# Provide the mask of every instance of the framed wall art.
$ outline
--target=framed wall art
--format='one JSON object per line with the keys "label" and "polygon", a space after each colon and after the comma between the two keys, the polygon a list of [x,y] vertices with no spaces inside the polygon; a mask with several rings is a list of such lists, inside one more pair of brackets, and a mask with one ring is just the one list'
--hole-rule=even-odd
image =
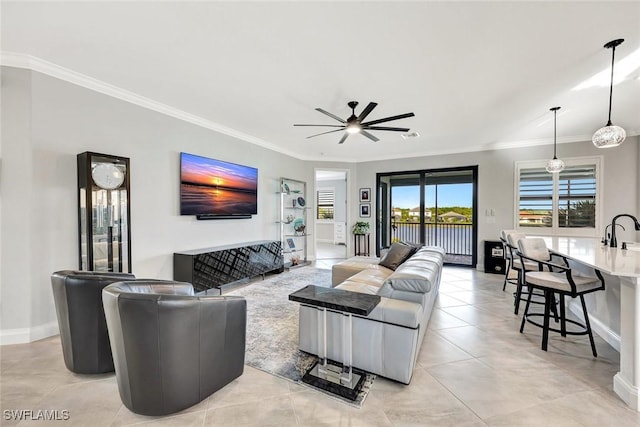
{"label": "framed wall art", "polygon": [[370,202],[371,200],[371,189],[369,188],[360,188],[359,193],[359,201],[362,202]]}
{"label": "framed wall art", "polygon": [[358,215],[362,218],[369,217],[371,217],[370,206],[371,206],[370,203],[361,203],[360,206],[360,215]]}

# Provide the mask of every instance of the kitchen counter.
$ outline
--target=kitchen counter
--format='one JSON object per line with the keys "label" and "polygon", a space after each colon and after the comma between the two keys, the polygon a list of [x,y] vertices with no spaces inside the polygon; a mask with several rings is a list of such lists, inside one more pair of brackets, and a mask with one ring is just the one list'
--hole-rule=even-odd
{"label": "kitchen counter", "polygon": [[640,411],[640,243],[631,244],[627,242],[628,250],[621,250],[622,242],[618,242],[618,248],[605,247],[597,238],[543,236],[549,249],[553,251],[566,256],[571,260],[598,269],[604,273],[620,277],[620,371],[613,377],[613,388],[615,392],[625,403],[636,411]]}
{"label": "kitchen counter", "polygon": [[616,276],[620,276],[640,278],[640,243],[627,243],[628,250],[621,250],[622,242],[619,242],[617,248],[612,248],[602,245],[599,238],[571,237],[543,236],[548,248],[555,252],[565,255],[569,258],[592,267],[596,268],[605,273]]}

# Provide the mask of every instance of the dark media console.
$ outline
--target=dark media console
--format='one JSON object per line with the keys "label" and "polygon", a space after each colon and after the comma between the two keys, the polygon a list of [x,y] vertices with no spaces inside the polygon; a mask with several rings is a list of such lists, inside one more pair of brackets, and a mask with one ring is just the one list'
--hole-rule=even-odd
{"label": "dark media console", "polygon": [[196,292],[221,293],[232,286],[236,282],[273,271],[280,272],[284,271],[284,263],[281,242],[277,241],[264,240],[260,241],[249,242],[174,253],[174,280],[192,283]]}

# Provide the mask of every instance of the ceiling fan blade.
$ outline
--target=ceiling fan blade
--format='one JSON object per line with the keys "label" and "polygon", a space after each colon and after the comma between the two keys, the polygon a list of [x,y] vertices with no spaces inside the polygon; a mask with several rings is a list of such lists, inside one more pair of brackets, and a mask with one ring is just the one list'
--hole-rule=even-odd
{"label": "ceiling fan blade", "polygon": [[364,136],[375,142],[378,142],[379,140],[379,139],[370,133],[365,131],[366,130],[361,130],[360,133]]}
{"label": "ceiling fan blade", "polygon": [[318,111],[342,123],[346,123],[346,120],[343,119],[327,111],[320,108],[316,108],[316,111]]}
{"label": "ceiling fan blade", "polygon": [[336,125],[318,124],[295,124],[292,126],[305,126],[324,127],[338,127],[343,128],[346,126],[342,125]]}
{"label": "ceiling fan blade", "polygon": [[411,113],[407,113],[395,116],[379,119],[364,123],[360,124],[364,127],[375,124],[391,121],[406,118],[415,116],[415,115],[412,111]]}
{"label": "ceiling fan blade", "polygon": [[381,126],[368,126],[363,129],[371,130],[392,131],[407,132],[411,129],[409,128],[391,127]]}
{"label": "ceiling fan blade", "polygon": [[326,134],[340,131],[344,130],[344,127],[340,128],[342,129],[337,129],[325,132],[320,133],[306,137],[306,139],[312,138],[318,136]]}
{"label": "ceiling fan blade", "polygon": [[349,135],[348,131],[347,133],[346,131],[340,140],[339,140],[338,144],[343,144]]}
{"label": "ceiling fan blade", "polygon": [[373,102],[370,102],[367,106],[360,114],[357,118],[357,121],[360,122],[365,119],[378,104]]}

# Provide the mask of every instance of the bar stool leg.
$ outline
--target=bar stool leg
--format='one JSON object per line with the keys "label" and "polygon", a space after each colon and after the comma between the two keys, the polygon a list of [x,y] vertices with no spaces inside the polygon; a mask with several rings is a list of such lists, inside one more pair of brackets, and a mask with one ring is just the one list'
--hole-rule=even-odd
{"label": "bar stool leg", "polygon": [[560,294],[559,300],[560,310],[561,333],[561,336],[566,337],[566,312],[564,294]]}
{"label": "bar stool leg", "polygon": [[544,290],[545,299],[544,318],[543,327],[542,346],[542,350],[547,351],[548,344],[549,328],[550,314],[551,304],[551,300],[553,296],[553,292],[548,290]]}
{"label": "bar stool leg", "polygon": [[524,328],[530,305],[532,296],[532,295],[531,291],[528,296],[524,311],[520,328],[520,333],[523,333]]}
{"label": "bar stool leg", "polygon": [[580,295],[580,298],[584,316],[585,322],[585,326],[587,330],[590,341],[593,356],[597,358],[597,353],[593,336],[586,307],[586,306],[583,295]]}
{"label": "bar stool leg", "polygon": [[550,314],[553,314],[554,320],[556,323],[560,322],[560,317],[557,310],[555,297],[554,295],[550,309]]}
{"label": "bar stool leg", "polygon": [[514,302],[514,314],[518,315],[519,311],[520,301],[522,293],[522,286],[523,288],[522,279],[522,271],[518,269],[518,275],[517,282],[518,280]]}
{"label": "bar stool leg", "polygon": [[505,278],[503,284],[503,293],[506,289],[506,285],[508,281],[509,274],[511,270],[511,261],[507,262],[507,267],[505,273]]}

